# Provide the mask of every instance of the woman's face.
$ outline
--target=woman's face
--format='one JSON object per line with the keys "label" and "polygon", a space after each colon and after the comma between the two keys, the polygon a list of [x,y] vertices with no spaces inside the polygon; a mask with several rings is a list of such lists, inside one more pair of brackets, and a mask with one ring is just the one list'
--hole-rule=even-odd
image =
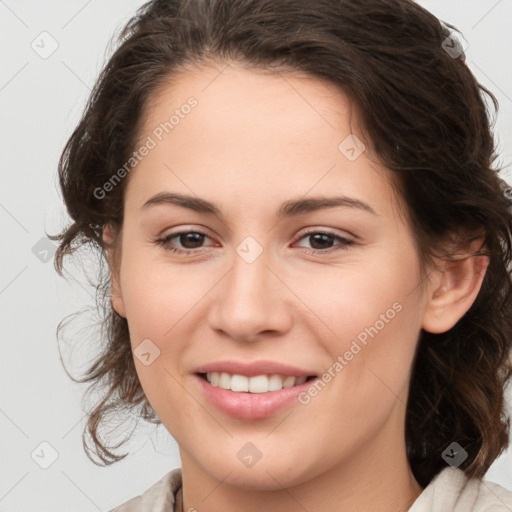
{"label": "woman's face", "polygon": [[[356,118],[345,95],[333,86],[312,78],[273,75],[232,66],[190,71],[151,99],[141,132],[136,164],[127,179],[118,284],[113,290],[115,310],[127,318],[138,376],[153,409],[180,446],[183,467],[248,488],[276,489],[310,480],[326,471],[360,468],[404,454],[404,417],[410,371],[425,306],[417,252],[390,185],[390,172],[371,158],[370,151],[354,141]],[[186,196],[197,205],[212,204],[200,210],[172,201],[171,194]],[[278,377],[318,377],[289,388],[294,380]],[[222,386],[242,390],[249,384],[254,393],[220,388],[214,369]],[[208,373],[215,386],[198,373]],[[324,206],[336,198],[338,205]],[[251,379],[262,374],[275,377]]]}

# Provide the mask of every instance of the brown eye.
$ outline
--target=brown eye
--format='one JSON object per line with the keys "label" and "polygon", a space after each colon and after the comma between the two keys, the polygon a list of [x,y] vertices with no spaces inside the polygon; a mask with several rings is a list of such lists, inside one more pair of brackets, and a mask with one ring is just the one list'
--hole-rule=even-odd
{"label": "brown eye", "polygon": [[[171,252],[182,253],[192,252],[195,250],[204,248],[200,245],[203,243],[205,237],[209,238],[205,233],[197,231],[180,231],[182,232],[172,233],[156,241],[159,244],[165,248],[163,249],[170,250]],[[177,239],[177,240],[183,249],[173,247],[177,242],[171,243],[172,239]]]}
{"label": "brown eye", "polygon": [[[315,231],[311,231],[304,234],[299,240],[308,239],[313,249],[304,251],[308,254],[315,254],[330,253],[339,250],[346,249],[355,242],[331,232]],[[332,248],[332,243],[335,239],[341,242]]]}

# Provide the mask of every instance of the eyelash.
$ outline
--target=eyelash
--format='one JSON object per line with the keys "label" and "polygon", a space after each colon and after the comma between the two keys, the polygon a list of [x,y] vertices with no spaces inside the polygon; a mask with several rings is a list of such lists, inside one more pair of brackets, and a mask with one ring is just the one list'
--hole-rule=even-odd
{"label": "eyelash", "polygon": [[[326,250],[308,249],[303,250],[304,254],[317,255],[335,252],[341,250],[347,250],[349,246],[354,244],[354,241],[340,236],[328,231],[317,231],[313,230],[303,234],[298,240],[299,241],[308,236],[319,234],[330,236],[342,242],[337,248],[331,248]],[[191,230],[187,231],[182,231],[170,234],[163,238],[155,240],[155,242],[166,250],[178,254],[190,254],[201,251],[202,248],[184,250],[178,249],[169,245],[169,241],[174,238],[191,233],[202,235],[209,238],[207,234],[201,231],[195,230]]]}

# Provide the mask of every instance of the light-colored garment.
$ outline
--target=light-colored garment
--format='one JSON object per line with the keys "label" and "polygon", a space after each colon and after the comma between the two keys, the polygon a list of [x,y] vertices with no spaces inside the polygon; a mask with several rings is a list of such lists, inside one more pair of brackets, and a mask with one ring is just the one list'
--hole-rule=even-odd
{"label": "light-colored garment", "polygon": [[182,495],[182,479],[181,468],[176,468],[168,473],[149,488],[141,495],[133,498],[119,506],[108,512],[183,512]]}
{"label": "light-colored garment", "polygon": [[[463,471],[450,467],[445,467],[428,485],[407,512],[512,512],[512,493],[499,485],[485,480],[467,478]],[[182,478],[181,469],[177,468],[168,473],[141,495],[130,500],[108,512],[183,512],[182,491]]]}

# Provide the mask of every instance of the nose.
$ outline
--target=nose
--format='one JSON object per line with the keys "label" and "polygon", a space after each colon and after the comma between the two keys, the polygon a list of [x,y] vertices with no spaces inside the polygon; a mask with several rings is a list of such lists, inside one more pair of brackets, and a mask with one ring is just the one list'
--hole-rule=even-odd
{"label": "nose", "polygon": [[233,265],[219,284],[215,287],[209,314],[209,324],[212,329],[238,341],[245,342],[261,339],[262,335],[281,335],[291,328],[292,320],[292,310],[291,297],[294,296],[279,277],[277,272],[271,268],[264,252],[255,261],[249,262],[235,253],[233,260]]}

